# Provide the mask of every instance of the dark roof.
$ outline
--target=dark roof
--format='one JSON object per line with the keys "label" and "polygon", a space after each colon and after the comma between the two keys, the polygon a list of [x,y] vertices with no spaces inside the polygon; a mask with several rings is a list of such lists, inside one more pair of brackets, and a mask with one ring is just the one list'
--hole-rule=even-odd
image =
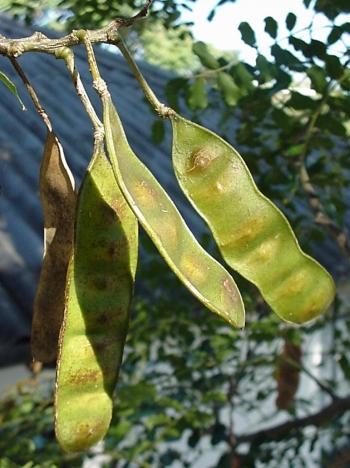
{"label": "dark roof", "polygon": [[[4,89],[0,93],[0,188],[0,366],[29,358],[29,339],[33,299],[41,263],[43,245],[42,232],[42,216],[38,193],[38,176],[46,130],[8,60],[0,56],[0,68],[15,81],[27,108],[27,112],[23,112],[13,96]],[[124,60],[116,53],[98,49],[97,56],[102,76],[106,79],[119,111],[132,147],[154,173],[173,198],[192,229],[198,234],[204,231],[204,225],[180,193],[171,168],[171,133],[169,127],[164,141],[159,145],[153,144],[150,137],[154,116],[144,100],[143,95]],[[68,162],[79,184],[91,155],[92,147],[92,128],[74,89],[63,62],[45,54],[26,54],[18,59],[38,94],[53,123],[54,129],[63,144]],[[140,67],[158,96],[162,99],[165,84],[170,75],[156,67],[141,62]],[[33,34],[32,29],[0,16],[0,33],[8,37],[23,37]],[[85,58],[85,51],[78,46],[75,50],[76,63],[84,82],[90,84],[91,80]],[[329,267],[338,263],[337,253],[330,243],[329,249],[324,249],[316,254],[322,263]],[[203,121],[213,129],[217,128],[216,119],[209,114]],[[99,101],[91,86],[87,86],[92,102],[99,109]],[[52,37],[55,33],[42,31]]]}

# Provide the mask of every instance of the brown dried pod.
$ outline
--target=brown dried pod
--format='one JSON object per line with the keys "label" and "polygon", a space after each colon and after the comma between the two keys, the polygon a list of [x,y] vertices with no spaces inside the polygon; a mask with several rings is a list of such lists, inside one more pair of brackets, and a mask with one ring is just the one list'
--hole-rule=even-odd
{"label": "brown dried pod", "polygon": [[57,353],[59,332],[63,318],[65,295],[65,286],[67,270],[73,244],[76,195],[74,188],[74,180],[65,158],[62,146],[54,132],[49,130],[47,134],[40,171],[39,185],[40,189],[40,197],[43,210],[44,224],[44,253],[42,266],[34,303],[34,312],[32,324],[31,347],[34,360],[45,362],[51,362],[56,359]]}
{"label": "brown dried pod", "polygon": [[276,400],[276,407],[281,410],[286,410],[290,408],[292,404],[299,385],[299,378],[302,355],[302,351],[301,346],[286,339],[284,343],[284,347],[282,352],[278,359],[277,368],[277,390],[278,394]]}

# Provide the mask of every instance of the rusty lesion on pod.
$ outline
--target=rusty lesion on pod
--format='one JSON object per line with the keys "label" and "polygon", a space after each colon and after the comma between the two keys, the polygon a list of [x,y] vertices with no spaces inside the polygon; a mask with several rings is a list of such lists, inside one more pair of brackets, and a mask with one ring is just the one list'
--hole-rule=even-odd
{"label": "rusty lesion on pod", "polygon": [[228,248],[240,246],[241,247],[246,247],[256,239],[264,229],[266,225],[265,217],[260,216],[255,216],[257,217],[252,217],[242,224],[239,228],[234,230],[231,234],[220,242],[220,247],[225,249]]}
{"label": "rusty lesion on pod", "polygon": [[231,160],[228,164],[227,161],[225,166],[217,176],[215,184],[215,191],[220,195],[229,193],[235,191],[236,189],[240,190],[240,181],[241,171],[239,166],[234,163]]}
{"label": "rusty lesion on pod", "polygon": [[309,279],[308,275],[305,271],[301,270],[291,275],[283,284],[281,288],[282,288],[282,295],[291,296],[296,294],[300,292],[305,286],[305,282]]}
{"label": "rusty lesion on pod", "polygon": [[106,312],[101,312],[103,313],[100,313],[97,319],[98,324],[101,325],[105,325],[109,324],[110,320],[111,320],[109,316]]}
{"label": "rusty lesion on pod", "polygon": [[279,302],[290,301],[294,296],[295,300],[297,296],[302,293],[302,290],[307,291],[307,289],[310,285],[310,277],[308,273],[305,269],[295,269],[288,274],[285,280],[276,288],[271,296],[274,302]]}
{"label": "rusty lesion on pod", "polygon": [[136,183],[134,187],[133,194],[136,200],[145,207],[149,209],[149,208],[153,208],[158,206],[156,192],[145,180]]}
{"label": "rusty lesion on pod", "polygon": [[99,210],[103,218],[107,224],[112,224],[119,220],[117,212],[108,204],[103,200],[102,200],[97,210]]}
{"label": "rusty lesion on pod", "polygon": [[301,314],[300,314],[303,320],[310,320],[315,317],[318,313],[320,309],[320,305],[316,299],[314,299],[311,303],[311,304],[306,307],[302,312]]}
{"label": "rusty lesion on pod", "polygon": [[261,242],[261,244],[255,249],[252,252],[247,259],[247,263],[252,264],[258,264],[261,266],[270,261],[276,258],[276,256],[281,246],[280,234],[276,234],[276,235]]}
{"label": "rusty lesion on pod", "polygon": [[232,310],[236,310],[240,308],[240,302],[243,308],[244,307],[239,293],[236,288],[234,283],[232,279],[225,278],[222,282],[221,300],[225,307],[224,314],[226,318],[230,324],[236,327],[243,328],[245,324],[244,311],[240,314],[232,314]]}
{"label": "rusty lesion on pod", "polygon": [[233,283],[227,278],[223,281],[223,287],[225,291],[233,302],[237,302],[238,297],[236,288],[235,288]]}
{"label": "rusty lesion on pod", "polygon": [[80,423],[76,428],[72,436],[71,444],[72,448],[68,447],[67,448],[75,452],[79,452],[84,451],[100,439],[100,434],[104,432],[106,428],[106,422],[102,418],[99,420],[95,420],[90,422],[84,423]]}
{"label": "rusty lesion on pod", "polygon": [[125,200],[120,198],[113,197],[113,199],[110,204],[110,205],[113,209],[116,215],[116,217],[124,217],[125,215],[125,211],[128,210],[129,210],[129,208]]}
{"label": "rusty lesion on pod", "polygon": [[107,289],[108,285],[108,277],[106,276],[97,276],[94,280],[94,284],[97,289],[99,290],[103,290]]}
{"label": "rusty lesion on pod", "polygon": [[77,430],[76,432],[78,436],[82,436],[81,437],[82,442],[85,446],[84,441],[85,436],[86,438],[93,437],[95,433],[99,434],[100,430],[105,428],[105,423],[101,418],[101,421],[97,422],[93,421],[93,423],[92,424],[86,423],[82,423],[77,426]]}
{"label": "rusty lesion on pod", "polygon": [[208,147],[204,147],[193,151],[190,157],[191,167],[186,171],[187,173],[191,172],[200,171],[206,170],[214,160],[218,158],[218,154],[211,149],[206,148]]}
{"label": "rusty lesion on pod", "polygon": [[[109,246],[107,249],[108,255],[112,258],[114,259],[118,257],[119,251],[119,246],[117,242],[113,241],[111,241]],[[124,246],[126,243],[127,242],[123,242]]]}
{"label": "rusty lesion on pod", "polygon": [[118,279],[120,275],[116,273],[112,274],[92,273],[85,286],[89,289],[91,287],[98,291],[108,291],[113,290],[117,287],[118,283]]}
{"label": "rusty lesion on pod", "polygon": [[69,377],[69,382],[73,384],[78,385],[84,384],[85,385],[93,383],[100,382],[101,378],[101,371],[95,370],[85,370],[83,371],[77,372]]}
{"label": "rusty lesion on pod", "polygon": [[179,228],[178,223],[176,218],[172,216],[172,212],[164,212],[162,216],[159,220],[159,224],[155,229],[159,237],[163,242],[167,242],[168,246],[176,247],[178,243],[179,239]]}
{"label": "rusty lesion on pod", "polygon": [[208,278],[207,272],[207,268],[199,260],[195,255],[190,255],[186,253],[182,257],[180,261],[180,267],[184,275],[188,277],[191,281],[191,282],[199,284],[203,283]]}

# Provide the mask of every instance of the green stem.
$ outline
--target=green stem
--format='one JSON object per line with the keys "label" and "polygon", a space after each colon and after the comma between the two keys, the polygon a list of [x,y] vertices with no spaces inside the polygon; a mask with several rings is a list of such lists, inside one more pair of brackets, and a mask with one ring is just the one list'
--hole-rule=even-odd
{"label": "green stem", "polygon": [[87,55],[91,73],[94,81],[97,81],[101,79],[101,76],[98,67],[93,48],[88,32],[83,30],[79,32],[79,34],[82,38],[85,45],[87,51]]}
{"label": "green stem", "polygon": [[123,40],[119,34],[119,38],[115,41],[115,44],[120,50],[130,67],[135,77],[139,83],[143,91],[146,98],[156,113],[165,118],[169,117],[174,111],[160,102],[147,82],[141,72],[139,68]]}
{"label": "green stem", "polygon": [[77,93],[91,121],[94,128],[94,153],[101,152],[103,147],[104,135],[104,127],[102,123],[98,117],[94,108],[88,96],[82,81],[79,73],[75,65],[74,54],[69,48],[68,51],[62,56],[70,73],[71,77]]}
{"label": "green stem", "polygon": [[81,30],[79,33],[85,45],[91,74],[93,79],[93,86],[102,100],[110,95],[107,86],[105,82],[102,78],[100,74],[96,59],[91,41],[89,37],[89,32]]}
{"label": "green stem", "polygon": [[203,71],[199,73],[193,75],[188,78],[190,78],[194,79],[203,77],[204,78],[211,77],[209,76],[214,76],[222,71],[228,70],[230,68],[234,65],[237,64],[237,59],[235,59],[224,65],[218,68]]}

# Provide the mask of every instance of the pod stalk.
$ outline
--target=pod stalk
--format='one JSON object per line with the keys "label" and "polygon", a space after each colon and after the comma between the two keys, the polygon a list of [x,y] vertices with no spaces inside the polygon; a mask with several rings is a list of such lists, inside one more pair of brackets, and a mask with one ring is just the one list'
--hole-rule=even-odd
{"label": "pod stalk", "polygon": [[128,63],[130,68],[141,87],[143,91],[146,98],[154,110],[160,117],[165,118],[169,117],[174,111],[170,108],[161,102],[160,102],[144,77],[138,66],[126,45],[120,35],[115,44],[119,49]]}

